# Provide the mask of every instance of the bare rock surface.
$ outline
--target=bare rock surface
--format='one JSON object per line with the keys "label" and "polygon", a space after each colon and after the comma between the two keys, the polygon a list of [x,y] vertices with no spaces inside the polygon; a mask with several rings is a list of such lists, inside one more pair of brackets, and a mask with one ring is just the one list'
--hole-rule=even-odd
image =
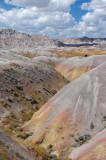
{"label": "bare rock surface", "polygon": [[40,56],[36,57],[32,59],[33,61],[34,62],[39,63],[43,63],[41,62],[48,64],[55,64],[55,65],[59,64],[65,60],[67,59],[65,58],[59,58],[53,57],[43,56]]}
{"label": "bare rock surface", "polygon": [[[78,145],[82,143],[84,139],[88,138],[88,139],[93,136],[100,130],[106,126],[106,122],[104,118],[106,114],[106,62],[105,62],[90,71],[67,85],[62,89],[47,103],[37,112],[35,113],[30,121],[23,126],[23,129],[27,132],[34,132],[33,136],[29,137],[26,142],[33,143],[40,143],[40,145],[46,147],[50,144],[52,144],[55,151],[57,150],[57,155],[59,152],[58,148],[59,150],[63,149],[63,150],[71,145]],[[83,137],[81,141],[81,136]]]}
{"label": "bare rock surface", "polygon": [[91,159],[100,160],[105,160],[106,158],[106,129],[103,130],[97,134],[87,143],[83,145],[82,146],[75,149],[70,153],[69,158],[71,160],[93,160]]}
{"label": "bare rock surface", "polygon": [[98,50],[96,49],[106,50],[106,39],[99,38],[97,39],[85,37],[77,39],[55,39],[44,36],[30,35],[24,33],[18,32],[14,30],[8,29],[4,29],[0,31],[0,48],[3,49],[18,53],[23,53],[27,54],[28,53],[45,56],[50,56],[53,54],[48,50],[55,48],[59,49],[60,48],[63,50],[70,50],[75,49],[81,47],[79,48],[86,49],[84,48],[89,49]]}
{"label": "bare rock surface", "polygon": [[25,147],[18,143],[5,133],[4,131],[0,130],[0,142],[5,145],[8,149],[7,148],[8,152],[9,152],[13,154],[14,155],[15,153],[16,159],[22,160],[20,159],[27,160],[37,160],[37,157],[33,157]]}
{"label": "bare rock surface", "polygon": [[[74,160],[87,160],[91,159],[102,160],[106,160],[106,145],[105,143],[106,139],[105,135],[106,119],[106,38],[90,38],[86,37],[75,39],[56,39],[43,36],[30,35],[9,29],[0,30],[0,159],[18,160],[25,159],[31,160],[36,159],[36,151],[40,154],[40,159],[54,159],[67,160],[68,158]],[[95,55],[101,55],[99,56],[93,56]]]}
{"label": "bare rock surface", "polygon": [[[7,51],[1,51],[0,54],[0,124],[6,117],[6,122],[3,122],[2,126],[4,126],[8,125],[9,121],[12,121],[17,124],[14,125],[19,125],[18,122],[19,121],[21,123],[22,118],[24,121],[30,119],[30,118],[35,111],[36,111],[45,103],[55,94],[56,94],[58,90],[64,86],[67,82],[61,75],[57,74],[55,70],[51,66],[46,64],[60,63],[58,62],[60,61],[54,58],[54,61],[50,60],[47,59],[47,56],[45,61],[42,62],[40,58],[37,58],[37,60],[31,59],[24,56],[11,53]],[[13,115],[15,119],[16,120],[18,117],[18,121],[14,122],[13,120]]]}
{"label": "bare rock surface", "polygon": [[100,65],[102,63],[106,61],[106,55],[99,55],[97,56],[92,56],[84,58],[78,57],[69,58],[68,60],[64,60],[63,62],[58,65],[57,64],[56,70],[61,73],[64,77],[70,81],[70,82],[79,77],[85,73]]}

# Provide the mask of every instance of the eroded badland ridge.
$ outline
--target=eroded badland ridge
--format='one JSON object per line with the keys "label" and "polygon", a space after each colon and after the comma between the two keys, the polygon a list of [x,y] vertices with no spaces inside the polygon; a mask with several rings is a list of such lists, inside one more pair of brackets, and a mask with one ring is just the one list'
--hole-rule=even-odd
{"label": "eroded badland ridge", "polygon": [[61,160],[89,160],[93,159],[98,160],[106,160],[106,82],[106,38],[90,38],[86,37],[75,39],[56,39],[43,36],[39,36],[29,35],[9,29],[2,29],[0,32],[0,160],[23,160],[21,159],[30,160],[58,159]]}

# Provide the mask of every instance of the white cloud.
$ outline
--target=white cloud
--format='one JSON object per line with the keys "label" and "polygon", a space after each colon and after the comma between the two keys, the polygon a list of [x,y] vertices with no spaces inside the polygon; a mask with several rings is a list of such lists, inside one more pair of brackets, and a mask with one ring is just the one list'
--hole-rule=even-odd
{"label": "white cloud", "polygon": [[52,37],[64,37],[66,38],[87,36],[94,37],[106,37],[106,28],[105,30],[106,23],[105,18],[106,20],[106,9],[105,11],[106,5],[106,0],[91,0],[91,2],[82,4],[81,8],[84,9],[88,10],[87,14],[83,15],[81,20],[78,24],[75,20],[69,13],[70,7],[76,0],[64,0],[66,1],[58,0],[42,0],[44,1],[38,0],[15,0],[9,1],[11,0],[5,0],[6,3],[10,3],[15,5],[25,7],[23,8],[17,8],[7,11],[2,8],[0,10],[0,24],[1,28],[12,28],[21,31],[34,34],[45,34]]}
{"label": "white cloud", "polygon": [[5,3],[12,4],[12,5],[21,6],[21,7],[24,6],[24,7],[29,6],[35,6],[39,8],[46,7],[49,5],[50,1],[51,0],[42,0],[44,1],[38,0],[5,0]]}
{"label": "white cloud", "polygon": [[106,24],[106,0],[91,0],[91,2],[87,3],[83,3],[81,7],[83,9],[88,10],[88,13],[83,16],[82,15],[82,20],[79,24],[80,28],[82,24],[84,27],[85,25],[86,30],[86,34],[92,36],[96,36],[100,37],[104,36],[105,38],[106,34],[105,26]]}
{"label": "white cloud", "polygon": [[76,0],[62,0],[64,1],[60,0],[51,0],[50,2],[50,6],[51,6],[56,9],[64,12],[64,11],[67,12],[70,10],[70,5],[74,4]]}
{"label": "white cloud", "polygon": [[[53,31],[54,32],[53,30],[60,30],[60,31],[65,29],[66,28],[70,26],[73,26],[75,22],[74,23],[74,19],[69,13],[57,12],[48,12],[50,13],[44,12],[38,12],[36,11],[32,8],[23,8],[19,9],[13,9],[9,11],[6,11],[6,10],[1,13],[0,14],[0,26],[3,26],[7,28],[11,28],[11,27],[17,30],[25,31],[25,32],[29,33],[31,32],[36,34],[40,34],[46,32],[47,34],[47,28]],[[56,33],[58,37],[58,33],[56,31]]]}
{"label": "white cloud", "polygon": [[90,19],[91,17],[92,22],[95,18],[98,19],[103,19],[101,18],[105,19],[106,17],[106,0],[92,0],[91,2],[87,3],[83,3],[81,7],[83,7],[81,8],[90,11],[85,15],[82,17],[83,20],[87,18],[88,19]]}
{"label": "white cloud", "polygon": [[91,2],[85,3],[83,3],[81,7],[82,7],[82,9],[90,10],[103,9],[103,8],[106,9],[106,0],[91,0]]}
{"label": "white cloud", "polygon": [[53,11],[57,11],[55,10],[62,11],[69,11],[70,9],[70,5],[71,5],[77,0],[63,0],[65,1],[59,0],[5,0],[5,4],[6,3],[22,7],[32,7],[34,6],[41,9],[42,8],[46,10]]}

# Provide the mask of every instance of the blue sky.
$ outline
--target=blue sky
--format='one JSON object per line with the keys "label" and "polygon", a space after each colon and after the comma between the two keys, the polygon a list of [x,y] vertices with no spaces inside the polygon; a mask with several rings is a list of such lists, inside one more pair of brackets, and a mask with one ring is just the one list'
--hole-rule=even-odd
{"label": "blue sky", "polygon": [[[82,11],[81,6],[84,2],[84,0],[78,0],[80,1],[76,1],[71,7],[70,15],[71,13],[72,15],[75,19],[78,23],[80,21],[82,16],[85,15],[88,11],[87,10],[83,10]],[[86,3],[92,1],[90,0],[85,0]]]}
{"label": "blue sky", "polygon": [[29,34],[47,35],[48,36],[52,37],[71,38],[81,37],[85,36],[92,37],[106,37],[106,28],[105,30],[106,22],[106,0],[66,0],[64,1],[58,0],[9,0],[0,0],[0,28],[9,28],[14,29],[18,31],[25,32]]}
{"label": "blue sky", "polygon": [[3,1],[5,0],[0,0],[0,3],[1,7],[7,10],[12,10],[10,9],[15,7],[16,9],[16,6],[10,5],[8,5],[8,4]]}
{"label": "blue sky", "polygon": [[0,0],[0,4],[2,7],[3,8],[7,10],[11,10],[13,8],[22,8],[14,5],[13,5],[5,3],[4,0]]}
{"label": "blue sky", "polygon": [[[81,17],[87,13],[87,10],[82,10],[81,7],[82,3],[83,5],[84,0],[78,0],[80,1],[77,0],[71,7],[71,9],[70,14],[74,17],[77,22],[81,20]],[[13,8],[20,8],[20,7],[13,5],[5,3],[4,0],[0,0],[0,4],[3,8],[7,10],[11,10]],[[90,0],[85,0],[85,2],[90,2]]]}

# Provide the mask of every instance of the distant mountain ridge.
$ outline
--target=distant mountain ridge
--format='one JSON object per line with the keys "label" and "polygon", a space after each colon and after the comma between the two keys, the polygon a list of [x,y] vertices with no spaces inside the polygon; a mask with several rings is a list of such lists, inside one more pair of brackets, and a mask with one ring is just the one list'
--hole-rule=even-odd
{"label": "distant mountain ridge", "polygon": [[58,39],[50,38],[46,36],[38,35],[29,35],[25,33],[18,32],[14,30],[10,29],[1,29],[0,32],[0,48],[8,48],[21,47],[36,48],[40,46],[49,47],[75,47],[86,46],[90,46],[97,45],[99,42],[99,44],[104,41],[106,41],[106,38],[92,38],[84,37],[75,39],[71,38],[73,39]]}
{"label": "distant mountain ridge", "polygon": [[106,38],[90,38],[85,36],[81,38],[77,38],[79,39],[83,42],[84,41],[88,42],[89,41],[93,42],[93,41],[98,39],[101,40],[105,40],[106,42]]}
{"label": "distant mountain ridge", "polygon": [[4,29],[0,31],[0,48],[9,47],[26,47],[26,46],[30,48],[35,48],[39,46],[40,45],[42,45],[43,47],[45,41],[46,44],[50,42],[53,43],[53,39],[51,39],[45,36],[32,36],[24,33],[18,32],[14,30],[9,29],[5,30]]}

